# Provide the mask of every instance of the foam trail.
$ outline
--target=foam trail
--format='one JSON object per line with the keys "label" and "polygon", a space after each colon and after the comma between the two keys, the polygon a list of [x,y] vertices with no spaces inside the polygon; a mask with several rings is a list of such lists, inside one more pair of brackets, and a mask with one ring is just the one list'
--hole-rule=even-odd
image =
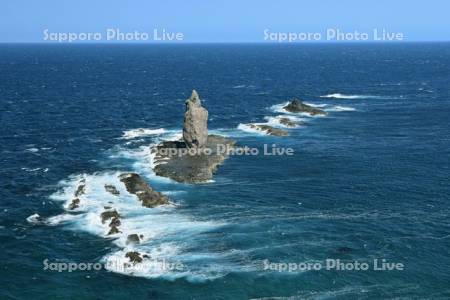
{"label": "foam trail", "polygon": [[355,111],[356,109],[351,107],[341,106],[335,106],[325,109],[327,111],[342,112],[347,111]]}
{"label": "foam trail", "polygon": [[35,213],[36,214],[33,214],[26,218],[27,222],[31,223],[32,224],[39,224],[41,222],[41,218],[39,214]]}
{"label": "foam trail", "polygon": [[139,137],[143,137],[155,135],[159,135],[164,133],[167,131],[163,128],[156,129],[136,128],[138,129],[133,129],[124,131],[122,137],[122,139],[127,139],[125,140],[134,139]]}
{"label": "foam trail", "polygon": [[290,101],[285,102],[280,104],[272,105],[270,109],[275,112],[280,113],[289,113],[283,108],[290,103],[288,102]]}
{"label": "foam trail", "polygon": [[[302,123],[307,119],[303,118],[300,118],[296,116],[290,115],[278,115],[274,117],[270,116],[267,116],[263,119],[267,120],[267,123],[265,123],[266,124],[270,126],[282,128],[295,128],[299,127],[301,123]],[[287,119],[295,123],[294,126],[289,126],[280,122],[284,119]],[[260,124],[264,124],[264,123],[260,123]]]}
{"label": "foam trail", "polygon": [[[250,124],[248,124],[240,123],[237,128],[245,132],[255,134],[255,133],[259,135],[267,135],[267,131],[261,130],[254,128],[250,127]],[[256,125],[262,125],[266,123],[264,123],[250,123]]]}
{"label": "foam trail", "polygon": [[322,98],[342,99],[393,99],[390,97],[383,96],[369,95],[347,95],[339,93],[331,93],[333,94],[329,94],[320,96]]}
{"label": "foam trail", "polygon": [[304,102],[304,104],[314,107],[321,108],[328,106],[329,105],[324,103],[322,104],[315,104],[307,102]]}

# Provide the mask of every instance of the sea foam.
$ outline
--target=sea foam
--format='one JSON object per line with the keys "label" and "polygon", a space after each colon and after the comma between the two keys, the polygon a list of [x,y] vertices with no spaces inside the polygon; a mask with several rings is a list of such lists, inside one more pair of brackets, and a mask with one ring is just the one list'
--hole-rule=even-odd
{"label": "sea foam", "polygon": [[384,96],[368,95],[349,95],[338,93],[331,93],[333,94],[329,94],[320,96],[322,98],[342,99],[390,99],[391,97]]}
{"label": "sea foam", "polygon": [[127,130],[123,132],[122,139],[134,139],[139,137],[143,137],[155,135],[159,135],[164,133],[167,131],[163,128],[155,129],[139,128],[136,128],[138,129],[133,129]]}

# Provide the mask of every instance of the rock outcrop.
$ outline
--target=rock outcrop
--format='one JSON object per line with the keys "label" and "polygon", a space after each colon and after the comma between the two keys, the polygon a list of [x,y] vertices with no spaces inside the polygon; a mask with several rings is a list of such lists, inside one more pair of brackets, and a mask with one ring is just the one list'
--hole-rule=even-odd
{"label": "rock outcrop", "polygon": [[307,113],[311,115],[324,115],[328,114],[324,111],[315,107],[305,104],[298,99],[294,98],[294,99],[290,101],[290,103],[283,107],[286,111],[294,113]]}
{"label": "rock outcrop", "polygon": [[120,193],[114,185],[105,184],[104,186],[105,190],[112,194],[116,196],[119,195],[120,195]]}
{"label": "rock outcrop", "polygon": [[127,239],[126,244],[139,244],[141,240],[143,237],[143,235],[133,234],[131,234],[127,236]]}
{"label": "rock outcrop", "polygon": [[208,111],[201,105],[201,101],[197,93],[194,89],[190,98],[186,100],[186,109],[184,117],[183,132],[183,139],[188,147],[192,148],[193,147],[201,148],[204,147],[207,141],[208,133],[207,127],[208,115]]}
{"label": "rock outcrop", "polygon": [[207,120],[208,122],[208,112],[205,108],[201,106],[201,102],[197,93],[194,89],[191,96],[186,102],[186,111],[184,116],[183,133],[183,139],[178,141],[168,141],[160,143],[153,151],[156,151],[155,160],[156,165],[154,169],[156,175],[170,178],[176,181],[186,183],[197,183],[206,182],[210,180],[217,168],[228,156],[226,149],[233,148],[235,141],[216,135],[208,135]]}
{"label": "rock outcrop", "polygon": [[79,208],[80,203],[80,199],[79,198],[76,198],[72,199],[72,200],[68,207],[70,209],[68,210],[73,210],[77,208]]}
{"label": "rock outcrop", "polygon": [[167,196],[163,195],[163,194],[152,189],[146,181],[139,175],[135,173],[126,173],[119,176],[120,181],[124,183],[127,190],[130,194],[135,194],[142,203],[143,206],[152,208],[159,205],[168,204],[169,200]]}
{"label": "rock outcrop", "polygon": [[103,212],[102,212],[100,216],[101,218],[102,224],[106,223],[106,221],[111,220],[109,224],[110,229],[107,235],[110,235],[120,233],[119,227],[121,224],[120,218],[121,218],[120,214],[115,210],[108,210]]}
{"label": "rock outcrop", "polygon": [[284,125],[284,126],[292,128],[297,127],[297,125],[300,123],[296,122],[295,122],[289,119],[290,118],[284,118],[284,117],[279,119],[280,124]]}
{"label": "rock outcrop", "polygon": [[80,185],[77,188],[77,189],[74,194],[75,197],[78,197],[84,194],[85,194],[86,188],[85,179],[83,179],[80,181]]}
{"label": "rock outcrop", "polygon": [[154,169],[156,175],[170,178],[178,182],[189,183],[202,183],[212,179],[214,173],[219,165],[228,157],[228,153],[224,149],[231,148],[235,145],[235,141],[216,135],[209,135],[202,151],[198,151],[192,155],[188,153],[181,155],[170,155],[171,152],[178,153],[183,153],[183,150],[187,150],[187,146],[185,142],[181,141],[166,141],[157,146],[156,162],[157,164]]}
{"label": "rock outcrop", "polygon": [[250,128],[265,132],[266,134],[276,136],[287,136],[288,134],[288,132],[284,130],[276,128],[273,127],[268,125],[262,124],[248,124],[248,125]]}
{"label": "rock outcrop", "polygon": [[141,263],[143,260],[140,253],[136,251],[129,251],[131,252],[127,252],[125,256],[127,258],[129,258],[130,263],[137,264],[137,263]]}

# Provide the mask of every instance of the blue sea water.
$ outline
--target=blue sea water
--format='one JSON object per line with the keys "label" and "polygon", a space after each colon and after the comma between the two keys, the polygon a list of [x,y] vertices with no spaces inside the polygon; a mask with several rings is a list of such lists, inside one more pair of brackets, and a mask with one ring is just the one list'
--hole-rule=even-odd
{"label": "blue sea water", "polygon": [[[0,179],[0,299],[225,299],[404,299],[419,298],[444,299],[450,297],[449,151],[450,147],[450,43],[405,44],[281,45],[28,45],[5,44],[0,46]],[[181,128],[185,100],[195,87],[209,112],[209,127],[213,132],[230,136],[242,146],[261,148],[265,144],[294,148],[294,156],[231,156],[218,170],[212,182],[199,185],[180,184],[153,175],[149,144],[176,136]],[[124,239],[106,238],[98,223],[98,212],[109,200],[124,213],[124,230],[143,233],[148,239],[137,248],[158,258],[184,263],[183,272],[144,272],[137,274],[123,274],[109,270],[62,272],[44,270],[44,259],[54,262],[99,262],[124,252]],[[297,116],[305,121],[307,125],[288,130],[290,135],[283,138],[242,130],[242,124],[267,122],[268,118],[286,115],[277,108],[294,95],[329,112],[326,117]],[[103,183],[116,182],[118,173],[127,171],[140,172],[155,189],[170,196],[175,206],[151,209],[140,207],[135,199],[123,194],[117,198],[102,191]],[[318,270],[288,272],[263,269],[264,261],[275,263],[306,263],[323,262],[327,259],[373,263],[375,258],[404,264],[404,271],[356,271]],[[81,178],[86,178],[87,192],[78,214],[65,214],[64,204]],[[45,221],[36,223],[30,216],[38,213]]]}

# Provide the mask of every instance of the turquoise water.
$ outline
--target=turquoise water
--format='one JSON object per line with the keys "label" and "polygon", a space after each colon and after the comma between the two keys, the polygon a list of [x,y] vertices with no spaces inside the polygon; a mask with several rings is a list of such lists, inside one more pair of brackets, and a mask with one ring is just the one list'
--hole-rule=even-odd
{"label": "turquoise water", "polygon": [[[270,297],[291,297],[297,299],[449,298],[450,233],[449,210],[449,112],[450,44],[427,44],[365,45],[179,45],[175,46],[69,45],[0,45],[1,182],[0,219],[0,298],[5,299],[195,299],[244,299]],[[185,101],[194,87],[210,114],[209,127],[212,132],[232,137],[241,145],[260,149],[265,144],[294,148],[295,156],[232,156],[219,168],[213,182],[196,186],[176,183],[153,175],[149,144],[175,137],[180,132]],[[44,259],[54,262],[99,262],[123,254],[124,239],[105,238],[96,216],[109,200],[125,214],[123,225],[127,233],[142,232],[147,238],[137,249],[160,259],[184,264],[183,271],[143,271],[138,274],[123,274],[109,270],[62,272],[44,270]],[[302,119],[307,125],[288,130],[290,135],[281,139],[245,130],[240,124],[274,122],[274,117],[287,115],[278,108],[294,95],[329,112],[327,117],[290,116]],[[124,192],[117,199],[103,191],[103,183],[116,183],[116,175],[126,171],[138,171],[156,189],[170,196],[175,205],[156,209],[143,208]],[[403,264],[404,271],[356,271],[318,270],[290,272],[264,269],[264,261],[275,263],[323,263],[328,259],[372,263],[375,258]],[[87,178],[88,191],[79,214],[66,214],[63,207],[81,178]],[[37,222],[28,216],[39,214],[43,221]],[[143,134],[135,128],[146,128]]]}

